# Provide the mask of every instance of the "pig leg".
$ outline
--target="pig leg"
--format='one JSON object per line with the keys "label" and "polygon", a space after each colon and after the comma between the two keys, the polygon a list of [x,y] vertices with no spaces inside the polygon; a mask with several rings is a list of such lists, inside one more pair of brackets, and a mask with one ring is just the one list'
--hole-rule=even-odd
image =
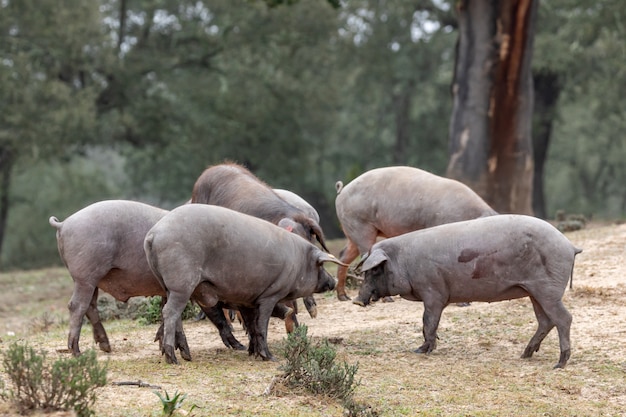
{"label": "pig leg", "polygon": [[543,340],[555,325],[548,317],[539,303],[532,297],[530,297],[538,323],[537,331],[531,339],[524,351],[521,357],[524,358],[530,358],[534,352],[539,352],[540,345]]}
{"label": "pig leg", "polygon": [[[340,265],[338,265],[337,270],[337,279],[338,281],[336,286],[337,296],[340,301],[347,301],[351,298],[347,296],[345,288],[346,283],[346,279],[348,267]],[[348,265],[355,260],[359,253],[358,247],[356,245],[352,240],[348,238],[347,242],[347,246],[341,250],[340,255],[340,261]]]}
{"label": "pig leg", "polygon": [[259,349],[256,343],[257,334],[257,330],[255,322],[255,309],[241,306],[239,309],[241,315],[246,329],[248,334],[249,342],[248,352],[250,356],[254,355],[255,357],[259,356]]}
{"label": "pig leg", "polygon": [[249,354],[258,357],[260,356],[264,361],[275,360],[267,345],[267,330],[270,316],[276,302],[265,300],[258,308],[244,308],[240,310],[248,327],[250,340],[249,350]]}
{"label": "pig leg", "polygon": [[303,297],[303,302],[305,306],[305,307],[309,313],[310,317],[315,318],[317,317],[317,307],[315,298],[313,296]]}
{"label": "pig leg", "polygon": [[[175,354],[175,349],[182,346],[181,340],[187,342],[182,325],[181,316],[187,303],[191,294],[170,292],[167,297],[167,301],[162,311],[163,317],[163,329],[164,327],[163,337],[162,352],[165,356],[167,364],[179,364]],[[185,352],[181,350],[181,356],[187,360],[191,359],[189,351]]]}
{"label": "pig leg", "polygon": [[[175,338],[175,346],[181,351],[181,355],[187,360],[191,360],[190,351],[185,335],[178,332]],[[154,341],[159,341],[159,350],[163,350],[164,321],[162,320],[160,325],[155,336]],[[166,297],[161,297],[161,304],[160,308],[162,313],[163,308],[166,303],[167,299]],[[163,316],[163,313],[160,314]],[[182,327],[182,321],[181,324]]]}
{"label": "pig leg", "polygon": [[70,314],[69,325],[70,328],[68,338],[68,348],[74,356],[80,356],[79,341],[83,319],[94,297],[97,297],[97,287],[90,285],[81,284],[84,282],[88,282],[88,280],[75,280],[74,289],[68,307]]}
{"label": "pig leg", "polygon": [[297,319],[297,306],[295,301],[286,301],[286,302],[275,304],[277,305],[273,308],[271,316],[280,318],[284,320],[286,331],[288,333],[292,333],[296,327],[300,326]]}
{"label": "pig leg", "polygon": [[226,346],[235,350],[242,350],[246,347],[240,343],[234,336],[232,333],[231,327],[228,322],[224,314],[223,309],[219,306],[215,306],[210,308],[202,308],[203,311],[208,319],[215,325],[223,342]]}
{"label": "pig leg", "polygon": [[86,314],[91,324],[92,324],[94,341],[98,344],[101,350],[108,353],[111,352],[111,347],[105,330],[102,324],[97,308],[97,302],[99,290],[96,286],[93,296],[89,305],[87,309]]}
{"label": "pig leg", "polygon": [[550,321],[556,326],[558,332],[560,345],[560,355],[559,362],[553,367],[558,368],[564,368],[571,354],[570,337],[570,331],[572,319],[571,315],[564,306],[561,299],[556,299],[543,296],[535,296],[534,298],[541,307]]}
{"label": "pig leg", "polygon": [[445,308],[445,304],[435,303],[430,303],[428,304],[424,303],[423,326],[423,334],[425,341],[419,348],[414,351],[416,353],[425,353],[427,354],[433,351],[436,347],[437,334],[436,333],[443,309]]}

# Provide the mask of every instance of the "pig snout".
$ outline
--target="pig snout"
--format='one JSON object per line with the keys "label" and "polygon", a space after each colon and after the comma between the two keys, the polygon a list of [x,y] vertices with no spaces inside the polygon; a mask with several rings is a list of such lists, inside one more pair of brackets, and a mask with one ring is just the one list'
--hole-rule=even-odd
{"label": "pig snout", "polygon": [[353,300],[353,304],[360,305],[358,306],[364,307],[370,304],[371,301],[376,301],[374,294],[370,293],[366,294],[365,293],[364,291],[360,291],[357,297]]}
{"label": "pig snout", "polygon": [[361,287],[357,297],[353,300],[353,304],[360,305],[358,306],[364,307],[368,305],[372,302],[377,302],[380,298],[380,296],[377,289],[370,285],[366,280]]}
{"label": "pig snout", "polygon": [[334,290],[337,283],[337,281],[331,274],[324,270],[322,270],[318,281],[318,285],[316,291],[317,293],[321,293]]}

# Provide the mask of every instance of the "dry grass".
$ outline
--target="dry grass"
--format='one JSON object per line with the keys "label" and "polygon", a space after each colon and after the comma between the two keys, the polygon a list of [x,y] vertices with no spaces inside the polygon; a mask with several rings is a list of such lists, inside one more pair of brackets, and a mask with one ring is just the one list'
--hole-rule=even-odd
{"label": "dry grass", "polygon": [[[313,320],[302,312],[298,318],[308,326],[310,337],[335,339],[339,359],[359,366],[357,377],[361,382],[355,393],[355,399],[370,406],[384,416],[510,416],[514,415],[575,416],[621,416],[626,412],[626,258],[626,225],[595,227],[567,234],[574,244],[585,249],[578,257],[574,275],[574,290],[565,292],[564,302],[574,317],[572,329],[572,357],[565,370],[552,370],[560,355],[556,330],[549,334],[538,353],[527,361],[519,358],[536,325],[531,305],[527,299],[489,304],[475,303],[465,308],[451,306],[445,310],[439,330],[438,348],[429,356],[412,353],[422,342],[421,327],[422,304],[397,298],[394,303],[378,303],[366,309],[337,301],[334,294],[318,295],[319,317]],[[157,326],[141,326],[129,319],[105,322],[114,351],[110,354],[99,353],[101,360],[108,361],[108,385],[98,390],[97,416],[160,416],[161,404],[153,389],[112,385],[121,381],[144,381],[172,394],[176,391],[188,394],[182,408],[190,415],[273,416],[339,416],[344,411],[337,402],[299,392],[280,391],[279,395],[265,396],[263,392],[279,372],[277,362],[263,362],[224,348],[214,328],[209,323],[188,321],[185,326],[194,360],[177,366],[167,365],[152,340]],[[4,350],[12,340],[20,339],[48,351],[51,357],[64,355],[67,333],[67,302],[71,293],[71,280],[63,268],[0,275],[0,350]],[[277,354],[285,334],[283,323],[271,319],[269,334],[270,349]],[[81,340],[82,350],[93,347],[90,325],[85,325]],[[0,404],[0,415],[11,415],[10,404]],[[245,333],[236,325],[236,337],[245,342]]]}

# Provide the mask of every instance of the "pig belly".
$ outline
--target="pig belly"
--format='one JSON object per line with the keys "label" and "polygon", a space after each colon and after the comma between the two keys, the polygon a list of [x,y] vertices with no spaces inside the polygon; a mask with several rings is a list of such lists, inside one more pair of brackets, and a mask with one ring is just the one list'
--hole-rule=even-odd
{"label": "pig belly", "polygon": [[166,294],[156,278],[151,275],[142,275],[131,273],[117,269],[112,269],[106,276],[101,279],[97,286],[102,290],[109,294],[119,301],[126,302],[129,298],[137,296],[165,296]]}
{"label": "pig belly", "polygon": [[465,288],[451,293],[449,299],[449,303],[472,302],[494,302],[522,298],[529,296],[529,293],[524,289],[518,286],[514,286],[503,290],[495,291],[491,291],[485,288]]}

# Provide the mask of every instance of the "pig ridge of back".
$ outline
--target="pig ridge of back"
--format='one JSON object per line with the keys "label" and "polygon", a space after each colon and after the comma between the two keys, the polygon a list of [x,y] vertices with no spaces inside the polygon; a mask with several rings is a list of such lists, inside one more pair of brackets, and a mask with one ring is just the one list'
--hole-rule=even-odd
{"label": "pig ridge of back", "polygon": [[209,167],[200,175],[193,187],[191,202],[195,203],[216,205],[224,207],[278,224],[282,219],[291,219],[305,230],[298,232],[304,239],[311,240],[314,235],[323,248],[328,252],[325,241],[323,232],[318,222],[301,209],[291,204],[280,196],[268,185],[242,166],[234,163],[226,163]]}
{"label": "pig ridge of back", "polygon": [[[143,239],[150,228],[168,212],[165,210],[135,201],[119,200],[106,200],[87,206],[60,222],[53,215],[49,220],[50,224],[55,227],[59,252],[64,263],[72,275],[94,280],[101,278],[108,270],[117,269],[137,276],[137,285],[151,280],[139,280],[149,274],[148,265],[142,250]],[[103,289],[121,301],[127,301],[129,297],[125,286],[108,286],[105,282],[99,282]],[[154,295],[152,286],[148,285],[150,294],[144,294],[140,288],[136,288],[137,295]],[[96,271],[101,271],[99,276]]]}
{"label": "pig ridge of back", "polygon": [[197,180],[192,191],[191,203],[209,204],[222,206],[276,223],[284,217],[285,211],[284,205],[288,203],[279,197],[271,187],[254,175],[247,169],[240,165],[231,163],[212,166],[206,169]]}
{"label": "pig ridge of back", "polygon": [[498,214],[488,204],[466,185],[458,181],[438,176],[416,168],[398,166],[374,169],[363,174],[344,186],[337,184],[338,194],[336,198],[337,215],[348,237],[366,224],[371,224],[380,230],[380,234],[385,237],[390,237],[432,226]]}
{"label": "pig ridge of back", "polygon": [[[187,257],[196,261],[203,259],[209,264],[221,270],[224,262],[230,265],[233,254],[237,254],[239,261],[236,266],[240,269],[249,268],[245,273],[257,276],[261,279],[266,279],[262,270],[266,267],[272,271],[276,267],[262,254],[291,263],[296,255],[301,255],[311,250],[319,250],[311,243],[278,226],[253,216],[224,207],[215,205],[192,205],[178,207],[156,224],[147,234],[144,240],[144,251],[164,257],[163,250],[173,254],[178,250],[165,242],[176,242],[187,246]],[[232,271],[236,275],[241,275],[240,271]],[[297,269],[298,265],[289,266]]]}
{"label": "pig ridge of back", "polygon": [[[561,299],[568,282],[572,279],[575,256],[583,250],[575,247],[563,234],[547,222],[530,216],[518,215],[499,215],[484,218],[442,225],[408,233],[381,241],[375,244],[361,263],[363,273],[379,265],[383,265],[389,276],[386,282],[389,287],[388,296],[399,295],[408,299],[430,301],[434,293],[439,294],[446,303],[471,302],[492,302],[524,297],[538,292],[554,294],[555,299]],[[432,288],[439,288],[438,292],[432,292]]]}

